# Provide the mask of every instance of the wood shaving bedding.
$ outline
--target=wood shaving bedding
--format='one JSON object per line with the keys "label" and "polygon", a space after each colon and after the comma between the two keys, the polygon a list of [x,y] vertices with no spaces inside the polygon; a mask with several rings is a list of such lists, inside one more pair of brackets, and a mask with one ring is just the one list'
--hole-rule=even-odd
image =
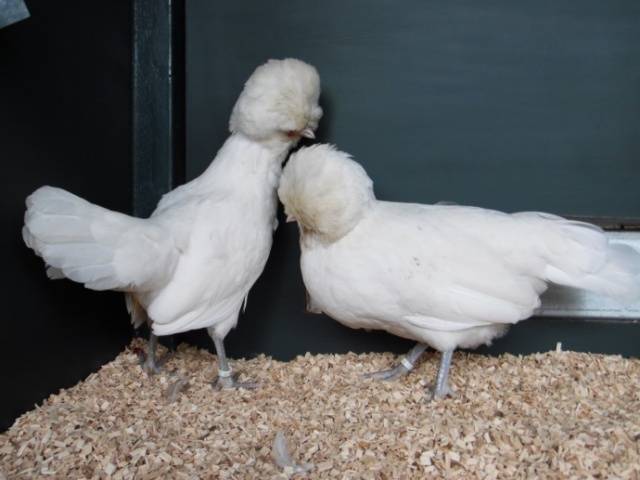
{"label": "wood shaving bedding", "polygon": [[[483,478],[640,478],[640,360],[560,351],[534,355],[490,357],[456,352],[450,378],[456,397],[427,403],[425,388],[434,377],[439,357],[428,353],[413,372],[395,383],[361,379],[363,373],[390,367],[397,359],[391,354],[304,355],[284,364],[265,356],[233,362],[234,367],[262,385],[258,390],[216,391],[209,384],[216,374],[215,355],[182,344],[162,374],[148,378],[140,369],[135,351],[142,343],[136,339],[129,349],[77,386],[49,397],[42,406],[21,416],[0,439],[0,478],[120,479],[234,479],[335,478],[346,479]],[[313,464],[313,471],[301,474],[275,464],[272,450],[277,431],[285,435],[292,460],[301,465]]]}

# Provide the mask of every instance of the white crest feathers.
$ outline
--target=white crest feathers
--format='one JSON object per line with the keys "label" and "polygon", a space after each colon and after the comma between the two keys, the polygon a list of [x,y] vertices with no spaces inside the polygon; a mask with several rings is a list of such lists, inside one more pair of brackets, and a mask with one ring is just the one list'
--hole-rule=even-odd
{"label": "white crest feathers", "polygon": [[315,130],[322,115],[322,110],[318,105],[320,90],[320,79],[317,71],[313,66],[296,59],[288,58],[281,60],[270,60],[257,68],[248,80],[233,109],[229,124],[230,132],[235,133],[240,132],[255,140],[266,140],[277,132],[300,131],[308,127]]}
{"label": "white crest feathers", "polygon": [[278,193],[287,214],[295,217],[303,229],[310,231],[329,241],[337,240],[350,231],[366,213],[368,207],[375,198],[373,191],[373,184],[363,168],[346,153],[338,150],[332,145],[321,144],[303,148],[293,154],[283,172]]}

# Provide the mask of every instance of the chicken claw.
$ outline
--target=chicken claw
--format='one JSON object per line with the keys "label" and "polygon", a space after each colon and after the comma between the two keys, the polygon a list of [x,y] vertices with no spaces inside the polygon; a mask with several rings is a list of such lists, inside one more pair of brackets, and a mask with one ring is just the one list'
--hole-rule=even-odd
{"label": "chicken claw", "polygon": [[139,355],[140,365],[143,371],[150,376],[160,373],[164,364],[171,358],[171,352],[168,352],[158,359],[157,356],[157,347],[158,341],[156,335],[150,333],[147,350],[147,353],[140,353]]}
{"label": "chicken claw", "polygon": [[364,378],[369,378],[377,380],[381,380],[390,381],[398,379],[406,375],[413,370],[415,363],[427,348],[425,344],[417,343],[396,366],[390,369],[373,372],[364,374]]}
{"label": "chicken claw", "polygon": [[260,386],[259,382],[251,381],[251,380],[239,382],[238,380],[239,374],[234,372],[232,374],[230,371],[230,375],[226,376],[222,376],[218,375],[217,379],[211,383],[214,390],[233,389],[248,389],[250,390],[259,388]]}

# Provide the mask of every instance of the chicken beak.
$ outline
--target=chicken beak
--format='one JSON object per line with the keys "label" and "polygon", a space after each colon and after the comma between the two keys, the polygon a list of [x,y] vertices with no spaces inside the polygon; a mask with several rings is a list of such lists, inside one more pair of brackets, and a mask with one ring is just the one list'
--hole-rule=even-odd
{"label": "chicken beak", "polygon": [[309,129],[308,127],[303,130],[302,130],[300,134],[304,137],[310,139],[315,139],[315,135],[314,131],[310,128]]}
{"label": "chicken beak", "polygon": [[295,218],[291,215],[287,215],[286,218],[286,223],[290,223],[295,221]]}

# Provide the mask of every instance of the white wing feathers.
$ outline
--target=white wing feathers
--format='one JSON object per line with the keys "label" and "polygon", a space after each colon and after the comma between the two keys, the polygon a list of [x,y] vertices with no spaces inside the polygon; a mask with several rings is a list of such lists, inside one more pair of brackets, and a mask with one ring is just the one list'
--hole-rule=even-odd
{"label": "white wing feathers", "polygon": [[610,243],[602,230],[598,227],[587,223],[568,220],[554,216],[529,212],[512,215],[517,219],[537,225],[537,232],[535,237],[538,241],[546,263],[542,278],[547,281],[562,285],[588,290],[614,298],[624,303],[636,299],[640,296],[640,253],[627,245]]}
{"label": "white wing feathers", "polygon": [[27,209],[23,237],[26,244],[42,257],[48,266],[48,274],[50,278],[66,277],[95,290],[117,289],[131,291],[145,291],[166,282],[175,267],[178,255],[170,233],[160,226],[149,220],[135,218],[94,205],[62,189],[46,186],[37,190],[26,199]]}
{"label": "white wing feathers", "polygon": [[[532,212],[509,214],[469,207],[447,206],[425,206],[378,202],[375,214],[368,219],[361,230],[363,244],[357,250],[377,255],[361,263],[372,269],[364,280],[370,288],[375,278],[381,291],[395,289],[398,303],[396,314],[415,326],[448,331],[495,323],[513,323],[531,316],[540,303],[539,296],[545,291],[548,282],[594,291],[625,301],[640,297],[640,253],[625,245],[611,244],[599,228],[589,224],[567,220],[557,216]],[[384,257],[384,272],[372,273],[381,266],[380,255]]]}

